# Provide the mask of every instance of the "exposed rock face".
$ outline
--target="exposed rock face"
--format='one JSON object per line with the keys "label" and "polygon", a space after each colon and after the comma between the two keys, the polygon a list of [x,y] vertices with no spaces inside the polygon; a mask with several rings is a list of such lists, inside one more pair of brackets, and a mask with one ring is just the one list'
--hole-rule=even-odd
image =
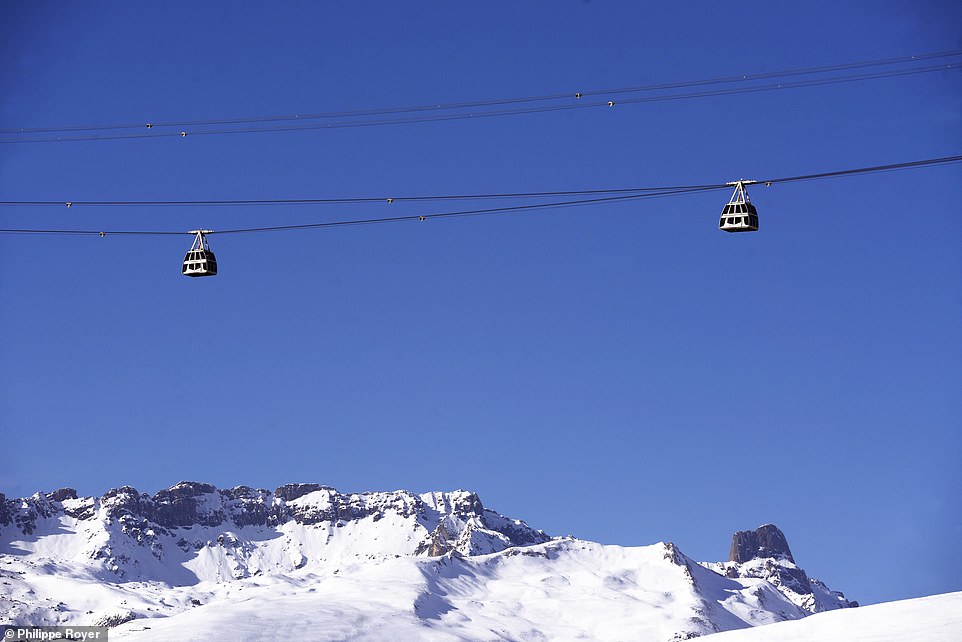
{"label": "exposed rock face", "polygon": [[741,531],[734,533],[728,561],[739,563],[744,563],[756,558],[761,559],[769,558],[784,559],[794,563],[795,561],[790,551],[786,538],[779,528],[771,524],[766,524],[753,531]]}
{"label": "exposed rock face", "polygon": [[209,484],[190,482],[181,482],[166,490],[162,490],[155,494],[152,500],[152,508],[145,516],[160,525],[168,528],[194,525],[217,526],[225,520],[225,513],[214,506],[207,509],[207,496],[215,494],[216,488]]}
{"label": "exposed rock face", "polygon": [[328,488],[315,483],[294,483],[287,484],[277,488],[274,493],[275,496],[286,501],[292,501],[309,493]]}
{"label": "exposed rock face", "polygon": [[77,494],[75,489],[69,488],[62,488],[51,493],[49,497],[52,501],[61,502],[67,499],[77,499]]}
{"label": "exposed rock face", "polygon": [[418,548],[418,553],[424,552],[427,556],[434,557],[446,555],[455,549],[455,543],[449,535],[442,521],[436,528],[431,535],[430,539]]}
{"label": "exposed rock face", "polygon": [[12,519],[11,512],[7,506],[7,502],[5,494],[0,493],[0,526],[4,526],[9,525]]}

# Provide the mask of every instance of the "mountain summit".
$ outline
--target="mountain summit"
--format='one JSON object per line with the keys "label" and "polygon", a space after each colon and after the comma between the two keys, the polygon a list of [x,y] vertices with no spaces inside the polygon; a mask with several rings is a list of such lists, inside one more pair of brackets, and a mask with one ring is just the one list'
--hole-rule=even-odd
{"label": "mountain summit", "polygon": [[233,639],[260,639],[296,625],[314,632],[309,638],[489,639],[551,639],[581,635],[594,639],[682,640],[714,632],[804,617],[816,612],[855,605],[796,567],[783,534],[773,524],[735,534],[729,562],[696,563],[671,542],[628,548],[555,537],[484,507],[477,494],[464,490],[417,494],[406,491],[346,493],[315,483],[286,484],[272,491],[241,486],[223,490],[206,483],[182,482],[151,496],[126,485],[95,497],[79,497],[71,488],[10,500],[0,494],[0,609],[9,624],[104,624],[117,627],[110,637],[134,640],[170,639],[189,629],[199,639],[214,639],[228,621]]}
{"label": "mountain summit", "polygon": [[743,563],[760,558],[767,558],[784,559],[794,564],[794,559],[788,546],[788,542],[780,529],[773,524],[766,524],[753,531],[739,531],[733,534],[732,543],[729,556],[729,561],[737,563]]}

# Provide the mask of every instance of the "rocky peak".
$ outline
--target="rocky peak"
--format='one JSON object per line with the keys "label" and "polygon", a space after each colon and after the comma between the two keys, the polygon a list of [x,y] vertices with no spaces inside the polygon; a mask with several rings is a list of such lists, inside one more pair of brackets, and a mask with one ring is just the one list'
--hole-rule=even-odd
{"label": "rocky peak", "polygon": [[766,524],[753,531],[740,531],[733,534],[732,542],[728,561],[739,563],[744,563],[754,559],[764,559],[769,558],[784,559],[794,563],[794,560],[783,532],[776,526],[772,524]]}
{"label": "rocky peak", "polygon": [[77,493],[75,489],[71,488],[61,488],[50,494],[49,497],[52,501],[61,502],[68,499],[77,499]]}
{"label": "rocky peak", "polygon": [[107,516],[113,518],[120,518],[126,515],[141,515],[150,501],[149,495],[140,493],[135,487],[125,485],[121,487],[109,490],[101,497],[100,501],[105,510]]}
{"label": "rocky peak", "polygon": [[315,483],[290,483],[279,487],[274,491],[274,495],[278,498],[288,502],[299,498],[305,495],[322,489],[331,490],[330,487],[325,486]]}
{"label": "rocky peak", "polygon": [[197,524],[211,526],[216,526],[224,521],[223,511],[217,510],[219,502],[209,501],[207,496],[214,496],[217,490],[212,484],[194,482],[181,482],[165,490],[161,490],[154,495],[152,501],[152,510],[145,516],[158,524],[169,528],[188,526]]}

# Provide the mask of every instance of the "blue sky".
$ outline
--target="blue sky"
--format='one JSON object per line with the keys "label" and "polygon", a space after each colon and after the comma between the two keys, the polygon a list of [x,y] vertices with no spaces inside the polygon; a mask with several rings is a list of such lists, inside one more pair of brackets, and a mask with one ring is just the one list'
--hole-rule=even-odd
{"label": "blue sky", "polygon": [[[672,539],[693,558],[725,559],[732,531],[776,522],[804,568],[863,604],[961,589],[962,323],[962,168],[950,166],[754,188],[760,233],[729,235],[715,229],[725,192],[513,215],[256,235],[211,236],[221,274],[210,280],[179,275],[189,236],[88,237],[0,235],[0,432],[5,455],[0,490],[13,497],[69,485],[88,495],[127,483],[150,493],[184,479],[272,488],[291,481],[319,481],[344,491],[472,488],[491,507],[550,532],[631,546]],[[543,3],[97,3],[5,3],[0,28],[0,128],[237,117],[378,108],[572,92],[776,71],[962,48],[962,8],[956,2],[648,3],[595,1]],[[337,130],[139,140],[0,145],[0,200],[206,200],[522,192],[708,183],[803,174],[958,154],[962,133],[962,75],[957,70],[819,87],[524,116]],[[253,208],[0,208],[3,228],[179,230],[289,224],[443,211],[458,204],[380,204]]]}

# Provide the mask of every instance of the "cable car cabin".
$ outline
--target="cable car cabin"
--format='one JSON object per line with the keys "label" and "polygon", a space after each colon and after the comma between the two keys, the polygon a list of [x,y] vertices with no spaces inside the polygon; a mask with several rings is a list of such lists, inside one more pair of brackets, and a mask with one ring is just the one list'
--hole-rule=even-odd
{"label": "cable car cabin", "polygon": [[197,234],[192,246],[185,256],[182,268],[182,274],[192,277],[213,276],[217,274],[217,265],[215,255],[210,249],[205,234],[210,230],[192,230],[191,232]]}
{"label": "cable car cabin", "polygon": [[749,202],[744,203],[731,203],[725,206],[720,218],[719,229],[729,232],[758,231],[758,218],[755,206]]}
{"label": "cable car cabin", "polygon": [[190,277],[213,276],[217,274],[217,265],[214,253],[208,249],[204,250],[190,250],[185,257],[182,269],[183,274]]}
{"label": "cable car cabin", "polygon": [[751,203],[745,185],[756,181],[737,181],[729,184],[735,186],[735,190],[728,204],[724,207],[720,218],[719,229],[728,232],[758,231],[758,216],[755,206]]}

